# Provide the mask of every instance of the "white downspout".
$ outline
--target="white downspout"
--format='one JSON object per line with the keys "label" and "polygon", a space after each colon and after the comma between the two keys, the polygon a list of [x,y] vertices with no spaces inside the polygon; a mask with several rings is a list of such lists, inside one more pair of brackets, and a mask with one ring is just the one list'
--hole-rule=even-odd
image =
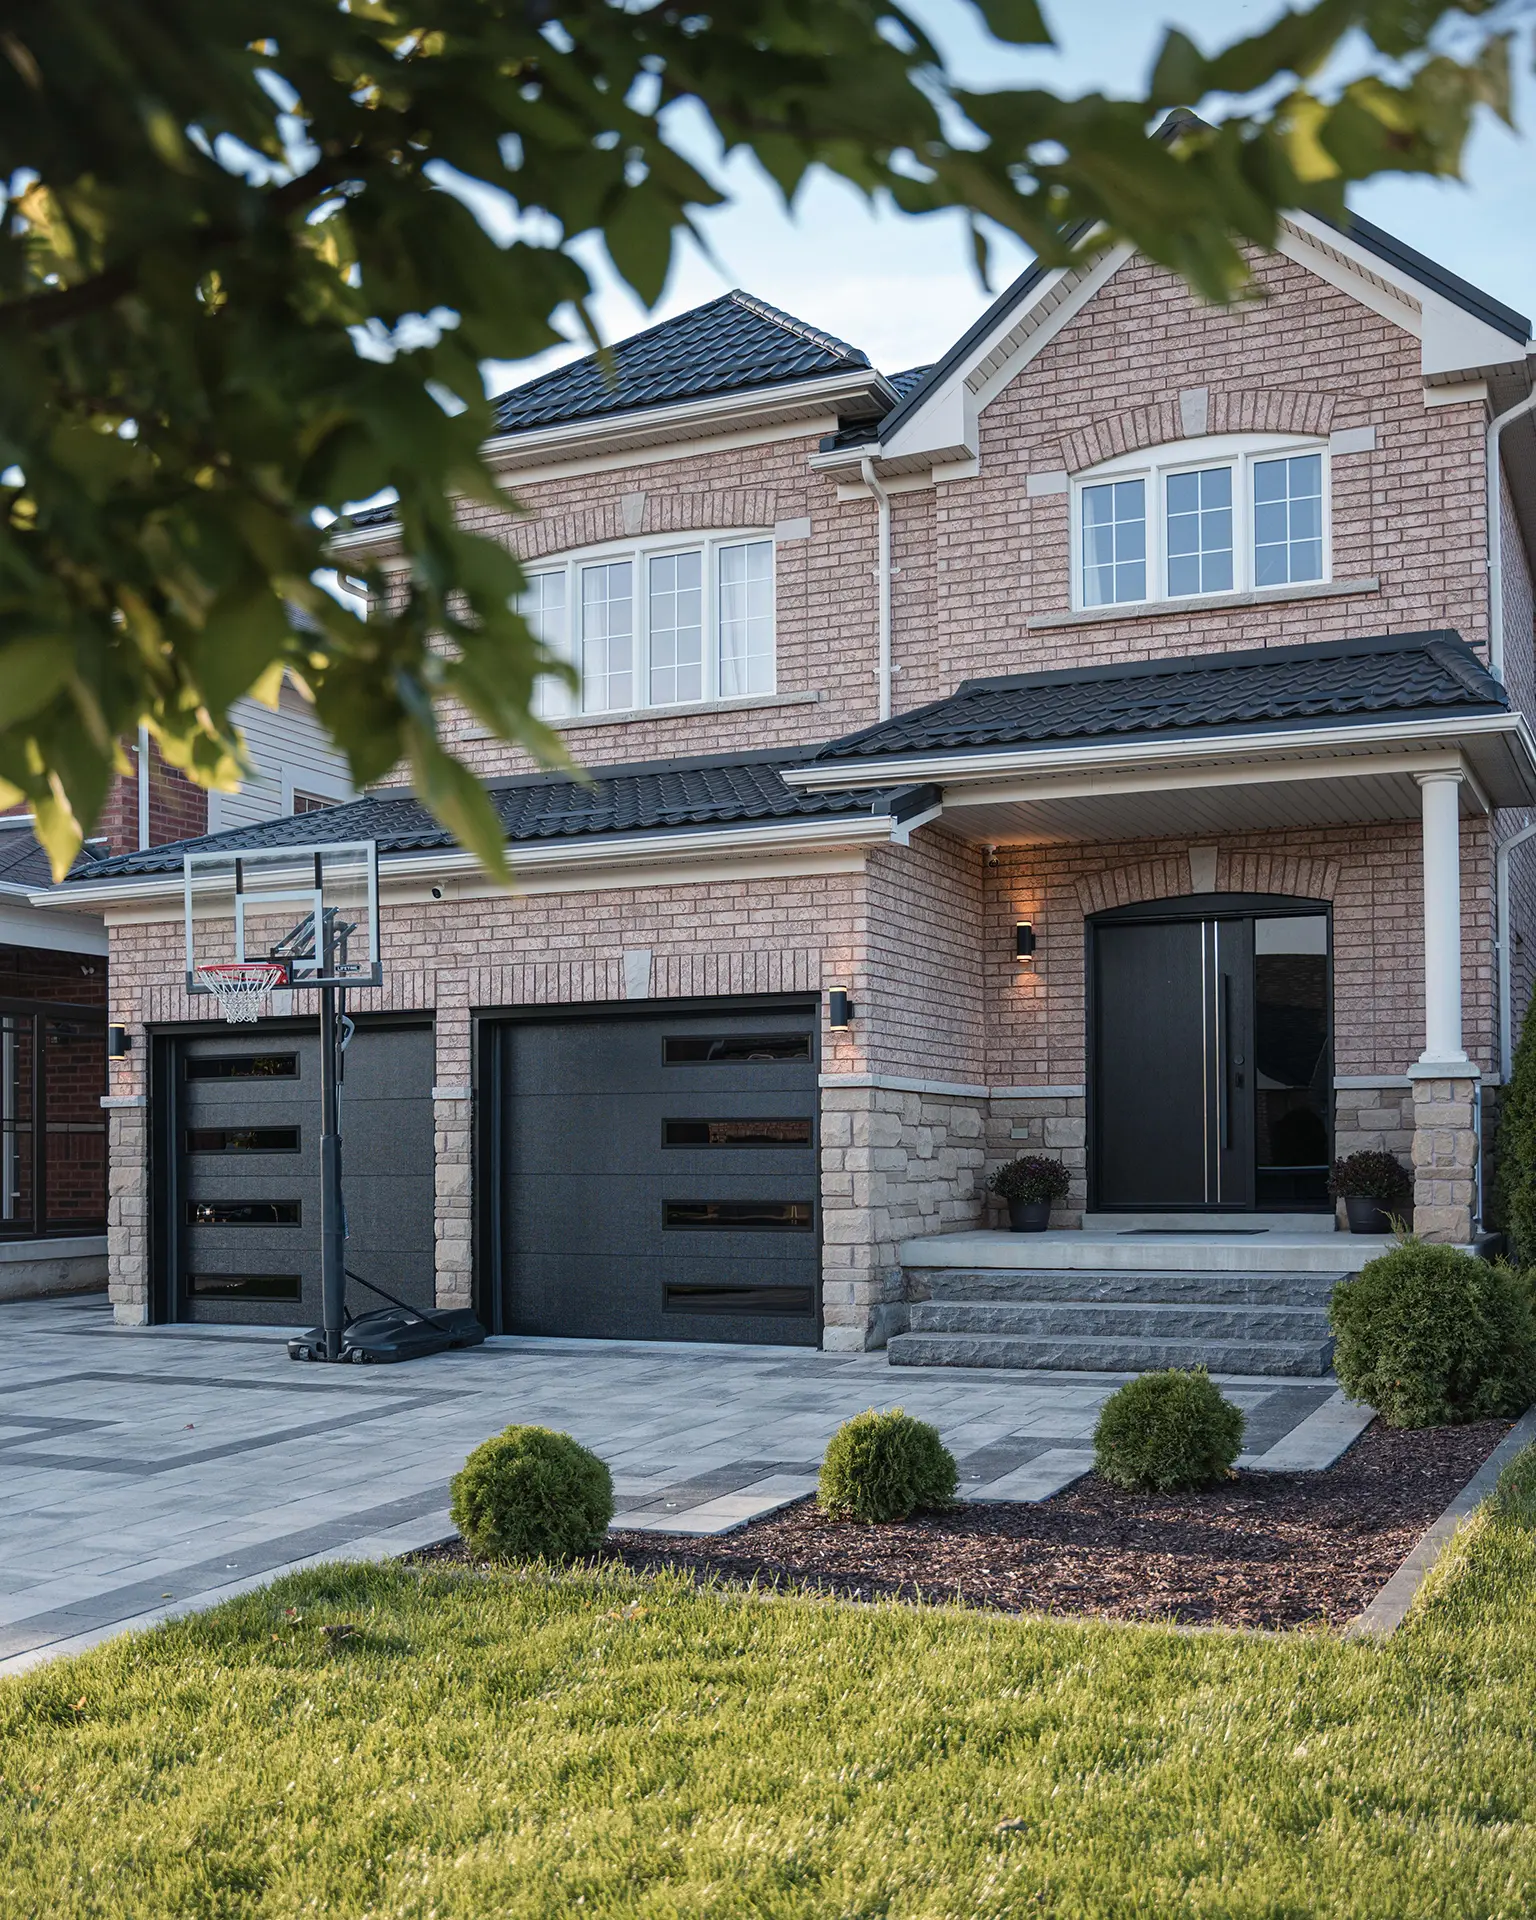
{"label": "white downspout", "polygon": [[1502,568],[1502,475],[1500,444],[1503,431],[1511,422],[1536,408],[1536,387],[1526,397],[1489,422],[1486,441],[1486,486],[1489,595],[1489,660],[1491,675],[1502,683],[1504,679],[1503,581]]}
{"label": "white downspout", "polygon": [[147,727],[141,724],[138,731],[137,771],[138,846],[140,851],[149,848],[151,844],[150,799],[150,764],[149,733]]}
{"label": "white downspout", "polygon": [[878,718],[883,721],[890,718],[892,711],[891,554],[891,519],[890,496],[875,474],[873,459],[866,455],[860,461],[861,475],[877,503],[877,565],[876,570],[878,605]]}
{"label": "white downspout", "polygon": [[1498,976],[1499,1057],[1501,1082],[1506,1085],[1511,1077],[1513,1048],[1511,936],[1510,927],[1510,856],[1514,850],[1536,837],[1536,823],[1525,827],[1503,841],[1498,847],[1496,855],[1496,941]]}

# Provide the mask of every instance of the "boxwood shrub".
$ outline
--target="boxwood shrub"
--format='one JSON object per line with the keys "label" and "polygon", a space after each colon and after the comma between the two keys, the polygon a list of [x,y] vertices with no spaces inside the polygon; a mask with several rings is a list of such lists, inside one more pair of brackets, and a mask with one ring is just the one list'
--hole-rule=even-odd
{"label": "boxwood shrub", "polygon": [[1145,1373],[1113,1393],[1103,1405],[1094,1436],[1095,1468],[1102,1477],[1128,1490],[1166,1492],[1205,1488],[1224,1480],[1240,1450],[1244,1425],[1243,1413],[1223,1397],[1203,1368],[1186,1371],[1175,1369]]}
{"label": "boxwood shrub", "polygon": [[475,1448],[451,1484],[451,1517],[472,1552],[484,1558],[564,1560],[594,1551],[602,1542],[614,1511],[611,1474],[602,1460],[566,1434],[535,1425],[514,1425]]}
{"label": "boxwood shrub", "polygon": [[1357,1277],[1340,1283],[1332,1293],[1329,1314],[1336,1341],[1334,1370],[1349,1396],[1369,1404],[1393,1427],[1421,1427],[1518,1414],[1536,1397],[1536,1329],[1527,1286],[1515,1268],[1485,1262],[1452,1247],[1411,1240],[1368,1263]]}
{"label": "boxwood shrub", "polygon": [[897,1409],[886,1412],[867,1411],[846,1421],[831,1438],[820,1472],[817,1498],[823,1510],[834,1517],[881,1523],[908,1518],[917,1509],[946,1507],[953,1502],[958,1480],[956,1463],[934,1427]]}

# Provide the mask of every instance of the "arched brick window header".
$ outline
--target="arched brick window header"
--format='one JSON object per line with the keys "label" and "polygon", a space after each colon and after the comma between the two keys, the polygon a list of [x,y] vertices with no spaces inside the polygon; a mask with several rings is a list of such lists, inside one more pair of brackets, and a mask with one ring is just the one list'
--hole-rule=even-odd
{"label": "arched brick window header", "polygon": [[[1279,433],[1320,437],[1332,432],[1339,411],[1354,412],[1346,398],[1331,394],[1265,389],[1208,389],[1205,434]],[[1186,438],[1177,394],[1154,403],[1104,417],[1063,436],[1061,444],[1065,469],[1075,474],[1116,456],[1179,442]]]}
{"label": "arched brick window header", "polygon": [[[1314,900],[1333,900],[1338,892],[1339,871],[1337,862],[1267,851],[1241,852],[1216,849],[1214,885],[1201,885],[1201,892],[1285,895]],[[1077,899],[1084,917],[1116,907],[1163,899],[1176,899],[1196,892],[1188,855],[1169,855],[1090,875],[1076,881]]]}

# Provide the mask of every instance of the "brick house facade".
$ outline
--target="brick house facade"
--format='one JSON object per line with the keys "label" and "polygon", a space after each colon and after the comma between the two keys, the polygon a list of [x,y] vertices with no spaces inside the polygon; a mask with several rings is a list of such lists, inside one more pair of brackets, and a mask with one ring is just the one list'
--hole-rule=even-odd
{"label": "brick house facade", "polygon": [[[1536,526],[1536,431],[1520,416],[1497,438],[1498,514],[1486,498],[1491,422],[1530,396],[1526,322],[1381,233],[1297,218],[1255,267],[1260,299],[1217,311],[1123,248],[1076,272],[1030,270],[935,367],[886,381],[853,348],[734,294],[620,346],[616,387],[579,362],[505,397],[491,454],[518,509],[465,511],[525,559],[546,637],[588,676],[581,707],[554,722],[596,783],[581,800],[456,712],[443,728],[504,807],[521,891],[503,897],[394,789],[317,817],[331,837],[380,839],[385,985],[351,996],[359,1019],[432,1021],[436,1298],[519,1327],[488,1034],[533,1017],[745,1019],[754,1005],[812,1009],[816,1120],[814,1337],[833,1350],[878,1345],[904,1323],[903,1241],[999,1221],[986,1173],[1022,1149],[1060,1157],[1072,1177],[1060,1227],[1095,1209],[1230,1211],[1321,1203],[1321,1165],[1263,1164],[1265,1119],[1246,1106],[1249,1145],[1200,1147],[1199,1190],[1112,1188],[1110,1108],[1157,1102],[1114,1081],[1102,1039],[1110,932],[1172,926],[1224,976],[1226,941],[1327,981],[1326,1046],[1306,1087],[1255,1064],[1274,1125],[1299,1114],[1320,1156],[1382,1146],[1414,1166],[1419,1230],[1465,1243],[1482,1223],[1480,1144],[1529,990],[1536,929],[1536,769],[1526,717],[1536,696],[1530,553]],[[137,1041],[112,1074],[112,1295],[123,1321],[176,1314],[155,1232],[153,1040],[207,1033],[206,1005],[184,989],[178,849],[116,860],[71,893],[109,921],[113,1012]],[[387,508],[337,540],[394,563]],[[763,669],[748,580],[771,568],[771,661]],[[216,837],[228,847],[308,843],[315,821]],[[1198,1096],[1231,1134],[1232,1066],[1217,1061]],[[1270,486],[1290,487],[1277,548],[1258,503]],[[1088,537],[1104,513],[1129,559]],[[827,1024],[832,988],[852,1000],[848,1025]]]}

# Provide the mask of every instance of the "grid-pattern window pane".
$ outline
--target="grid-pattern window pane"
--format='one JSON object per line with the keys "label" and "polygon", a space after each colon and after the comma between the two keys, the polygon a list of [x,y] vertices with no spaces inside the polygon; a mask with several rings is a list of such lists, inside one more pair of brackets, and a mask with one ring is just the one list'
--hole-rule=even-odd
{"label": "grid-pattern window pane", "polygon": [[1086,487],[1081,494],[1082,524],[1083,604],[1093,606],[1146,599],[1146,567],[1147,542],[1145,484],[1141,478]]}
{"label": "grid-pattern window pane", "polygon": [[[519,609],[535,635],[550,652],[564,659],[569,659],[569,641],[567,617],[567,575],[563,569],[529,576],[519,602]],[[570,691],[562,682],[544,675],[534,685],[533,712],[540,717],[555,717],[569,713],[571,705]]]}
{"label": "grid-pattern window pane", "polygon": [[774,691],[773,576],[772,541],[755,541],[719,549],[719,690],[722,697]]}
{"label": "grid-pattern window pane", "polygon": [[1174,596],[1230,590],[1234,583],[1232,468],[1224,466],[1193,472],[1169,474],[1166,481],[1166,520],[1167,592]]}
{"label": "grid-pattern window pane", "polygon": [[703,698],[703,625],[702,554],[698,551],[654,556],[649,563],[650,703],[658,705]]}
{"label": "grid-pattern window pane", "polygon": [[634,615],[632,562],[627,560],[581,567],[582,705],[585,712],[627,709],[634,704]]}
{"label": "grid-pattern window pane", "polygon": [[1322,455],[1315,453],[1254,463],[1254,491],[1255,584],[1261,587],[1319,580],[1323,577],[1322,542]]}

